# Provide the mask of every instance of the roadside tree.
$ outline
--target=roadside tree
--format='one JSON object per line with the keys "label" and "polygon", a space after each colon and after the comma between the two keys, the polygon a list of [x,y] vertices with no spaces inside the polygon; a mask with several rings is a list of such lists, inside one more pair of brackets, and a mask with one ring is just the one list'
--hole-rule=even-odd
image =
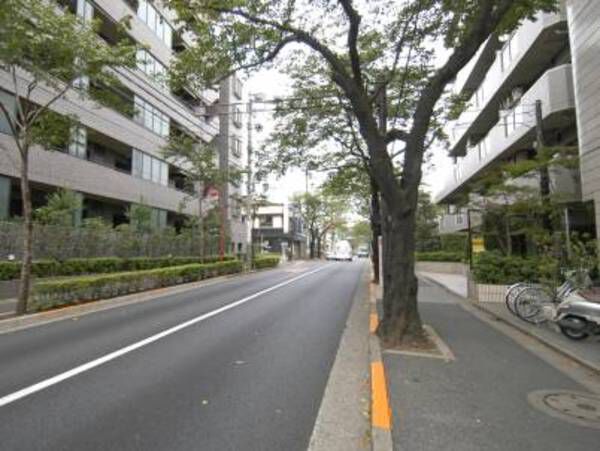
{"label": "roadside tree", "polygon": [[[197,35],[196,43],[178,56],[175,66],[179,78],[207,85],[238,70],[249,70],[272,62],[289,50],[286,56],[317,62],[316,67],[324,68],[320,76],[324,86],[336,85],[336,92],[324,94],[343,101],[349,108],[369,156],[369,172],[379,189],[384,205],[385,268],[384,315],[378,329],[379,335],[391,345],[399,345],[404,339],[419,340],[424,336],[417,306],[417,280],[414,273],[415,229],[417,204],[424,155],[429,143],[438,137],[435,124],[447,86],[474,55],[482,43],[493,33],[503,34],[512,31],[523,19],[533,17],[537,11],[556,9],[557,0],[467,0],[456,2],[441,0],[419,0],[399,2],[384,0],[359,4],[350,0],[301,4],[291,0],[218,1],[212,0],[169,0],[168,4],[176,10],[185,29]],[[402,171],[398,172],[387,146],[397,141],[402,145]],[[434,42],[443,42],[449,56],[439,64],[435,59]]]}

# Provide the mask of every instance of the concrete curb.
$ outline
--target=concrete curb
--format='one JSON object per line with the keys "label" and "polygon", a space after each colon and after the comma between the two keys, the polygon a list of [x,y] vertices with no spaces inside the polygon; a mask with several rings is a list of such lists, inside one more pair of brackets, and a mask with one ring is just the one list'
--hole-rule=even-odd
{"label": "concrete curb", "polygon": [[[393,450],[393,444],[391,432],[391,417],[392,413],[390,408],[387,378],[385,374],[385,368],[379,339],[374,332],[376,328],[376,324],[372,324],[369,336],[369,354],[372,370],[371,379],[371,398],[372,402],[371,417],[371,427],[372,451],[389,451]],[[388,425],[378,425],[375,419],[375,408],[374,403],[377,396],[384,397],[384,407],[379,406],[379,409],[388,410]],[[378,322],[379,318],[376,307],[377,299],[377,289],[370,283],[368,300],[372,317],[374,316]],[[373,371],[376,366],[380,365],[384,381],[384,387],[379,389],[385,393],[377,395],[373,380]],[[386,412],[379,412],[385,416]]]}
{"label": "concrete curb", "polygon": [[[485,308],[481,303],[461,296],[439,282],[421,273],[419,277],[435,284],[446,291],[469,302],[468,306],[475,308],[484,313],[490,316],[495,320],[503,323],[536,340],[554,351],[571,360],[591,371],[600,375],[600,366],[593,363],[572,353],[568,350],[557,344],[550,342],[524,326],[516,322],[510,321]],[[460,304],[463,308],[467,308],[464,304]]]}
{"label": "concrete curb", "polygon": [[148,301],[158,298],[182,293],[203,287],[208,286],[239,277],[243,277],[252,274],[277,269],[285,268],[285,264],[276,268],[266,268],[243,273],[239,273],[216,277],[200,281],[136,293],[128,295],[76,305],[48,311],[20,316],[14,316],[7,319],[0,319],[0,335],[29,328],[47,324],[54,322],[77,317],[118,307],[130,305]]}
{"label": "concrete curb", "polygon": [[330,373],[310,440],[308,451],[331,451],[370,450],[369,429],[369,367],[368,338],[365,330],[369,320],[369,306],[365,303],[368,287],[367,271],[363,270],[341,338],[337,353]]}

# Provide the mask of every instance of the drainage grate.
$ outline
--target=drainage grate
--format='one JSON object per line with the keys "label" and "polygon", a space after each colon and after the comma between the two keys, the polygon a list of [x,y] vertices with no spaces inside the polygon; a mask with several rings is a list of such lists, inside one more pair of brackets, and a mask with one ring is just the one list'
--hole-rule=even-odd
{"label": "drainage grate", "polygon": [[600,397],[591,394],[565,390],[542,390],[533,392],[528,395],[528,401],[536,408],[554,417],[582,426],[600,429]]}

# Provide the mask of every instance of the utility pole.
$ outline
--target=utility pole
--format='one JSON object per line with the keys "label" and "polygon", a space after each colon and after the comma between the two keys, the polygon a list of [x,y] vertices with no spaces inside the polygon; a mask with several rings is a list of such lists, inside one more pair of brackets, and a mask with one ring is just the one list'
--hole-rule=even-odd
{"label": "utility pole", "polygon": [[[377,246],[377,250],[379,273],[379,281],[382,295],[384,292],[384,286],[386,270],[385,265],[386,259],[388,252],[386,252],[387,240],[386,238],[390,236],[389,222],[386,203],[383,196],[379,196],[379,201],[381,228],[381,237],[378,241]],[[381,135],[384,136],[387,132],[387,87],[384,81],[376,84],[377,95],[378,117],[379,126]],[[387,151],[387,146],[385,150]]]}
{"label": "utility pole", "polygon": [[549,202],[550,190],[550,180],[547,155],[544,155],[546,145],[543,128],[542,102],[538,99],[535,103],[536,133],[536,147],[538,160],[540,163],[539,171],[540,179],[540,193],[543,211],[542,212],[542,221],[544,229],[551,233],[553,232],[553,226],[549,211],[550,207]]}
{"label": "utility pole", "polygon": [[247,106],[247,173],[248,177],[247,184],[247,192],[246,205],[248,226],[247,249],[246,256],[249,267],[251,269],[253,258],[253,239],[252,235],[253,231],[253,183],[252,162],[253,146],[252,142],[253,122],[253,99],[252,94],[249,94],[249,98]]}

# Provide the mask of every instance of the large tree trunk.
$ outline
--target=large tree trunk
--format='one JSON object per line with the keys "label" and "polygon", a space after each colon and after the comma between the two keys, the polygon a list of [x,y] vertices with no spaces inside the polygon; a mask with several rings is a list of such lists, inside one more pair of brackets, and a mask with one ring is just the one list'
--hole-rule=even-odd
{"label": "large tree trunk", "polygon": [[27,148],[24,148],[21,156],[21,179],[20,183],[21,189],[22,199],[23,217],[24,221],[23,226],[23,247],[20,280],[17,307],[17,314],[25,314],[27,311],[27,304],[29,299],[31,278],[32,256],[33,227],[32,214],[31,194],[29,185],[28,172],[28,159],[29,153]]}
{"label": "large tree trunk", "polygon": [[310,244],[309,242],[310,251],[309,253],[310,259],[314,259],[315,257],[315,245],[316,243],[315,234],[314,230],[311,229],[309,233],[310,235]]}
{"label": "large tree trunk", "polygon": [[317,258],[319,258],[320,259],[322,255],[321,249],[322,243],[321,235],[320,233],[317,237],[317,242],[316,246],[317,252]]}
{"label": "large tree trunk", "polygon": [[387,346],[397,346],[405,342],[418,342],[424,339],[422,325],[417,305],[418,281],[415,275],[415,261],[414,254],[415,248],[414,237],[416,217],[416,213],[413,208],[408,214],[397,206],[390,206],[384,205],[382,209],[382,219],[384,243],[384,271],[383,278],[384,286],[383,307],[384,315],[377,332]]}
{"label": "large tree trunk", "polygon": [[379,236],[382,235],[380,203],[379,198],[379,192],[376,183],[371,179],[371,199],[370,218],[371,232],[372,230],[371,245],[372,250],[371,255],[373,274],[373,282],[379,284],[380,279],[379,268]]}

